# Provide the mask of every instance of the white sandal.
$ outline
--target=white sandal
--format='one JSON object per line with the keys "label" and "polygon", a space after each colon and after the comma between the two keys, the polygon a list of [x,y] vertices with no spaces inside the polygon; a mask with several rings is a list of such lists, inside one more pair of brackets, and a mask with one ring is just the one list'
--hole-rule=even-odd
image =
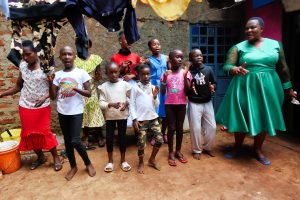
{"label": "white sandal", "polygon": [[120,164],[121,169],[125,172],[127,172],[131,170],[131,166],[125,161],[124,162]]}
{"label": "white sandal", "polygon": [[113,165],[113,163],[107,163],[104,169],[105,172],[112,172],[114,168]]}

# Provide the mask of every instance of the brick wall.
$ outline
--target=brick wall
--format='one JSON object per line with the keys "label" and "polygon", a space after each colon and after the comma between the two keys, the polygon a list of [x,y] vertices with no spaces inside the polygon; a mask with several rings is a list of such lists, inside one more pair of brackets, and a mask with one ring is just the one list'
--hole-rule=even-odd
{"label": "brick wall", "polygon": [[[10,49],[10,43],[11,33],[10,24],[2,17],[0,17],[0,74],[0,91],[6,90],[16,83],[16,81],[19,71],[6,59],[5,55],[7,55]],[[14,127],[18,127],[20,123],[17,104],[19,95],[5,97],[0,100],[0,133],[4,131],[7,127],[9,129]]]}

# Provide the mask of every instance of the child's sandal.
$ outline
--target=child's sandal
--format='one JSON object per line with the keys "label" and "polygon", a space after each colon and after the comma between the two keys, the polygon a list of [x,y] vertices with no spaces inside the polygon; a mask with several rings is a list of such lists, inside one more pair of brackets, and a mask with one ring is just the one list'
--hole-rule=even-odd
{"label": "child's sandal", "polygon": [[113,163],[107,163],[104,169],[105,172],[112,172],[114,168],[113,165]]}

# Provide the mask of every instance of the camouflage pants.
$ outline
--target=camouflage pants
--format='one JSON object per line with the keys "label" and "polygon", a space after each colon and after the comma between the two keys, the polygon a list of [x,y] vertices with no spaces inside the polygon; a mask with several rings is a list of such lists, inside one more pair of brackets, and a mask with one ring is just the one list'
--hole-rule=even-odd
{"label": "camouflage pants", "polygon": [[[55,51],[56,39],[60,30],[64,25],[68,23],[67,18],[63,18],[58,20],[49,20],[45,19],[37,20],[12,20],[12,27],[13,33],[12,31],[11,51],[16,51],[21,59],[22,49],[22,42],[21,38],[22,34],[22,29],[27,28],[32,31],[32,39],[34,46],[37,50],[37,53],[40,59],[42,69],[47,72],[50,68],[54,66],[54,57]],[[14,64],[19,62],[17,61],[12,61],[13,58],[9,58]]]}
{"label": "camouflage pants", "polygon": [[153,119],[155,120],[144,121],[140,122],[141,126],[139,127],[138,138],[137,147],[138,145],[138,156],[143,156],[144,154],[144,150],[146,146],[147,136],[147,132],[151,134],[152,134],[155,139],[156,142],[155,142],[154,146],[158,148],[163,144],[163,140],[161,130],[159,123],[157,119]]}

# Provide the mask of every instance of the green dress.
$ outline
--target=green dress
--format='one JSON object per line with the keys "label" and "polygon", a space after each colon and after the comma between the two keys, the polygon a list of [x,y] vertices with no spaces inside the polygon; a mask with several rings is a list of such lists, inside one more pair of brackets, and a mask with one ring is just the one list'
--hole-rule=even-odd
{"label": "green dress", "polygon": [[[83,121],[82,126],[85,127],[89,127],[91,128],[96,127],[100,127],[104,125],[105,121],[99,104],[97,88],[100,83],[98,83],[93,78],[90,82],[90,86],[92,91],[92,94],[90,98],[84,97],[85,104],[84,108],[83,117]],[[98,65],[102,62],[102,58],[98,55],[92,54],[87,60],[83,60],[77,57],[76,58],[74,62],[74,65],[78,68],[86,70],[90,75],[92,78],[94,75],[94,71],[97,65]]]}
{"label": "green dress", "polygon": [[283,51],[280,42],[265,38],[264,39],[260,47],[255,47],[247,41],[244,41],[232,47],[228,54],[226,62],[224,66],[224,70],[229,73],[230,69],[234,66],[240,66],[246,62],[246,68],[250,72],[243,76],[234,76],[220,105],[216,117],[216,121],[221,124],[227,127],[229,132],[241,132],[248,133],[252,136],[256,136],[260,133],[265,132],[272,136],[276,135],[276,130],[284,131],[286,130],[281,108],[284,100],[284,89],[290,88],[291,86],[288,69],[285,60]]}

